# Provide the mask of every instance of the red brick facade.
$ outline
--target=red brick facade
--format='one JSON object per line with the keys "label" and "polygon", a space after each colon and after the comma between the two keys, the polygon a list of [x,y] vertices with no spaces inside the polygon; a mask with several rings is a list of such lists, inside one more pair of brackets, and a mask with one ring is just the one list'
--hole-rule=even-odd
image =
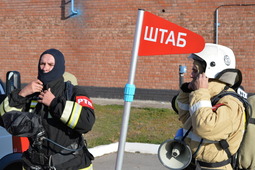
{"label": "red brick facade", "polygon": [[[78,79],[78,83],[84,86],[107,87],[124,87],[128,80],[131,55],[138,8],[143,9],[199,34],[203,36],[206,42],[215,42],[215,19],[216,17],[215,12],[218,8],[218,20],[220,25],[218,28],[218,43],[224,45],[228,46],[234,50],[237,58],[237,66],[243,73],[243,84],[247,91],[251,93],[255,93],[255,60],[254,56],[255,48],[255,2],[252,0],[236,0],[231,2],[227,0],[216,0],[212,1],[204,0],[92,0],[75,0],[74,9],[78,11],[78,15],[71,16],[71,3],[67,0],[1,0],[0,7],[0,59],[1,63],[0,78],[5,81],[6,72],[12,70],[18,70],[21,74],[21,79],[22,83],[27,83],[36,78],[37,72],[37,64],[39,56],[43,51],[49,48],[56,48],[62,51],[66,58],[66,70],[76,75]],[[188,70],[185,79],[189,79],[189,75],[191,68],[191,63],[187,58],[188,54],[180,55],[147,56],[138,58],[135,82],[136,88],[153,89],[162,89],[177,90],[179,83],[179,65],[186,65]],[[237,6],[231,4],[246,4]],[[247,4],[254,4],[249,6]]]}

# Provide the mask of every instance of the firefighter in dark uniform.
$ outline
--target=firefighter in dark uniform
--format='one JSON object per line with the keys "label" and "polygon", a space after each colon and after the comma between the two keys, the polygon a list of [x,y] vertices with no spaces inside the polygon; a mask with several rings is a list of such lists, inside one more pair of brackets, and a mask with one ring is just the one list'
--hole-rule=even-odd
{"label": "firefighter in dark uniform", "polygon": [[[36,130],[36,134],[28,136],[29,137],[30,145],[29,149],[23,154],[24,168],[27,169],[51,169],[72,170],[76,170],[80,169],[85,170],[93,170],[92,161],[94,158],[92,154],[90,154],[83,139],[82,134],[91,130],[95,121],[94,108],[92,102],[83,87],[79,86],[72,86],[68,87],[64,81],[63,75],[65,71],[65,61],[64,56],[59,50],[53,49],[49,49],[41,54],[38,66],[38,78],[25,86],[23,89],[15,89],[2,103],[0,107],[0,111],[2,118],[10,112],[24,115],[29,113],[38,117],[38,121],[41,126]],[[33,122],[31,123],[21,124],[19,129],[29,128],[24,126],[33,125]]]}

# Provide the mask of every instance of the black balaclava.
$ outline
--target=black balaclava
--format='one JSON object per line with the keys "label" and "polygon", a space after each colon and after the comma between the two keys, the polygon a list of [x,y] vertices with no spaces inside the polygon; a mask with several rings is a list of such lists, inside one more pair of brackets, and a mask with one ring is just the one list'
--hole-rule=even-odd
{"label": "black balaclava", "polygon": [[[38,65],[38,79],[43,82],[44,85],[48,84],[48,83],[61,77],[62,77],[65,71],[65,61],[64,56],[59,50],[55,49],[49,49],[45,51],[40,55],[40,57]],[[42,72],[44,71],[40,69],[40,62],[41,58],[44,54],[48,54],[52,55],[55,59],[55,64],[53,68],[50,72],[46,73]]]}

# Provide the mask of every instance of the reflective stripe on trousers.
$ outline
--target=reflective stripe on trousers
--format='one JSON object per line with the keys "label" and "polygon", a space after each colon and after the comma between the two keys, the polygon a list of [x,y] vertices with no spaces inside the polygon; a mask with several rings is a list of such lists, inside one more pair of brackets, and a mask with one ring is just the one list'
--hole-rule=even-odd
{"label": "reflective stripe on trousers", "polygon": [[78,170],[93,170],[93,165],[91,163],[90,166],[86,168],[80,169]]}

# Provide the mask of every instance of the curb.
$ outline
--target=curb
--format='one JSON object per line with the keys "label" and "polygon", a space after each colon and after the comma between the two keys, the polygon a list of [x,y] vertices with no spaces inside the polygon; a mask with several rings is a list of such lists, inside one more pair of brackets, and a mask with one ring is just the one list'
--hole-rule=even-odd
{"label": "curb", "polygon": [[[125,145],[125,152],[137,153],[152,154],[156,154],[158,153],[158,149],[160,145],[159,144],[155,144],[139,143],[131,143],[127,142]],[[107,145],[103,145],[97,146],[93,148],[91,148],[87,149],[93,154],[94,157],[104,156],[102,155],[113,153],[118,151],[118,142]]]}
{"label": "curb", "polygon": [[[132,101],[131,107],[144,107],[161,108],[165,108],[170,109],[172,108],[171,103],[172,102],[165,101],[167,102],[161,101],[144,100],[136,100]],[[94,102],[93,103],[101,105],[121,105],[123,106],[125,102],[123,99],[116,99],[100,98],[92,98],[90,99]]]}

